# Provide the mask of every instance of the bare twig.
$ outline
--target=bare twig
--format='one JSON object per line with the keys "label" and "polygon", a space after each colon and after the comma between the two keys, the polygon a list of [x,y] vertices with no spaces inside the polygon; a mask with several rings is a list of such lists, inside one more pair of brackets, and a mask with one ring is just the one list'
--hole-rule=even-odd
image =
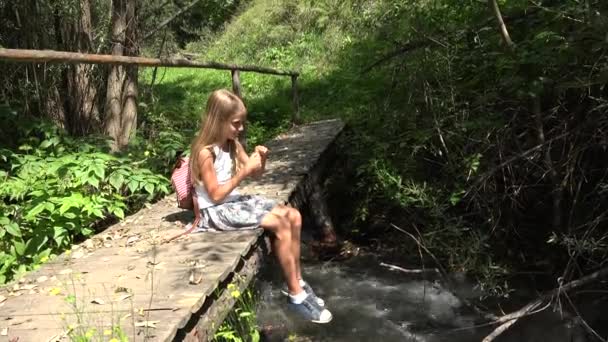
{"label": "bare twig", "polygon": [[[438,268],[438,272],[450,288],[454,288],[452,280],[437,258],[435,256],[420,240],[410,233],[399,227],[391,223],[390,224],[393,228],[407,235],[414,240],[417,244],[419,249],[421,248],[428,254],[432,257]],[[453,293],[457,298],[467,306],[471,308],[480,315],[488,320],[495,320],[499,318],[492,314],[480,309],[474,304],[468,300],[457,295],[457,293]],[[415,227],[414,227],[419,235],[421,236],[420,231]]]}
{"label": "bare twig", "polygon": [[429,44],[421,39],[420,41],[416,41],[408,42],[402,46],[386,54],[376,61],[362,70],[362,75],[368,72],[375,67],[388,61],[396,57],[412,50],[418,49],[418,48],[427,46]]}
{"label": "bare twig", "polygon": [[419,247],[420,247],[430,256],[432,257],[440,271],[439,273],[443,275],[443,277],[451,283],[451,282],[446,271],[438,260],[435,256],[427,247],[422,244],[420,240],[410,233],[392,223],[390,223],[391,226],[401,232],[407,235],[415,241]]}
{"label": "bare twig", "polygon": [[588,324],[583,318],[580,314],[572,301],[569,296],[565,293],[564,294],[564,295],[570,304],[573,310],[580,320],[582,324],[588,332],[595,336],[598,340],[598,341],[605,342],[608,341],[602,337],[590,326]]}
{"label": "bare twig", "polygon": [[389,269],[399,271],[405,273],[415,274],[428,273],[440,273],[440,272],[437,268],[427,269],[424,268],[420,269],[407,269],[394,265],[381,262],[380,265]]}
{"label": "bare twig", "polygon": [[142,41],[144,41],[153,35],[158,31],[164,27],[184,13],[186,12],[200,1],[201,0],[195,0],[190,3],[190,4],[186,6],[169,18],[164,21],[158,26],[154,29],[146,34],[142,39]]}
{"label": "bare twig", "polygon": [[509,314],[502,316],[494,323],[505,322],[499,326],[491,333],[484,338],[482,342],[491,342],[510,327],[517,322],[518,319],[527,315],[531,311],[535,309],[542,304],[542,300],[538,299],[528,304],[519,310]]}

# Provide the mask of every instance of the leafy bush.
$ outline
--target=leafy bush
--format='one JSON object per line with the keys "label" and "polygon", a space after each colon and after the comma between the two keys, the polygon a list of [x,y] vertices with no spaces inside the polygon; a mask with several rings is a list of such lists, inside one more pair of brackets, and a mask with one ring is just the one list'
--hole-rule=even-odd
{"label": "leafy bush", "polygon": [[[69,246],[76,239],[94,234],[96,225],[109,218],[124,218],[125,213],[141,206],[143,201],[149,201],[169,192],[169,184],[167,178],[150,170],[145,159],[113,155],[105,151],[104,139],[94,138],[76,140],[60,134],[58,130],[47,124],[42,123],[32,126],[28,139],[24,139],[16,152],[6,149],[0,151],[1,164],[0,177],[0,284],[46,261],[56,253]],[[164,154],[162,158],[169,158],[173,156]]]}

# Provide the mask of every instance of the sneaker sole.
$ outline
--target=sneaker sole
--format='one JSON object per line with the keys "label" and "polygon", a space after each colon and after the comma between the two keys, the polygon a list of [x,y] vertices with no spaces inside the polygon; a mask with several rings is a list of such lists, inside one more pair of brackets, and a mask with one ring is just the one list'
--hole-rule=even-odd
{"label": "sneaker sole", "polygon": [[333,315],[332,316],[329,320],[325,321],[323,321],[311,320],[312,323],[319,324],[325,324],[330,323],[333,319]]}

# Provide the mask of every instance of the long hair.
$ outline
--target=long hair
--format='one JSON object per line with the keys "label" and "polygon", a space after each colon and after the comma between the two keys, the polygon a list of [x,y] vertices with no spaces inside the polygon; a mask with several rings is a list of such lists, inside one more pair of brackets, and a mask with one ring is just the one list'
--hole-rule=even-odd
{"label": "long hair", "polygon": [[[211,147],[215,144],[223,143],[222,139],[225,139],[222,135],[226,126],[233,115],[242,112],[246,112],[245,106],[241,99],[230,91],[223,89],[212,92],[208,99],[205,113],[202,118],[201,128],[191,144],[191,151],[190,162],[192,181],[196,184],[202,183],[199,165],[199,157],[202,149]],[[236,142],[232,141],[229,147],[230,151],[230,156],[233,162],[233,175],[238,167],[236,157]]]}

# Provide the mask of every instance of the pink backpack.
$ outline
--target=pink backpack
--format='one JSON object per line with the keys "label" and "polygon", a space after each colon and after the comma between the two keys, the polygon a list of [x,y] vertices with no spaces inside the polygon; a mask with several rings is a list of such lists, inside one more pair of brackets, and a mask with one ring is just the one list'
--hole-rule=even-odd
{"label": "pink backpack", "polygon": [[177,161],[172,172],[171,179],[172,186],[176,193],[177,199],[178,207],[183,209],[194,210],[193,199],[193,188],[191,180],[191,173],[189,165],[189,157],[180,157]]}

